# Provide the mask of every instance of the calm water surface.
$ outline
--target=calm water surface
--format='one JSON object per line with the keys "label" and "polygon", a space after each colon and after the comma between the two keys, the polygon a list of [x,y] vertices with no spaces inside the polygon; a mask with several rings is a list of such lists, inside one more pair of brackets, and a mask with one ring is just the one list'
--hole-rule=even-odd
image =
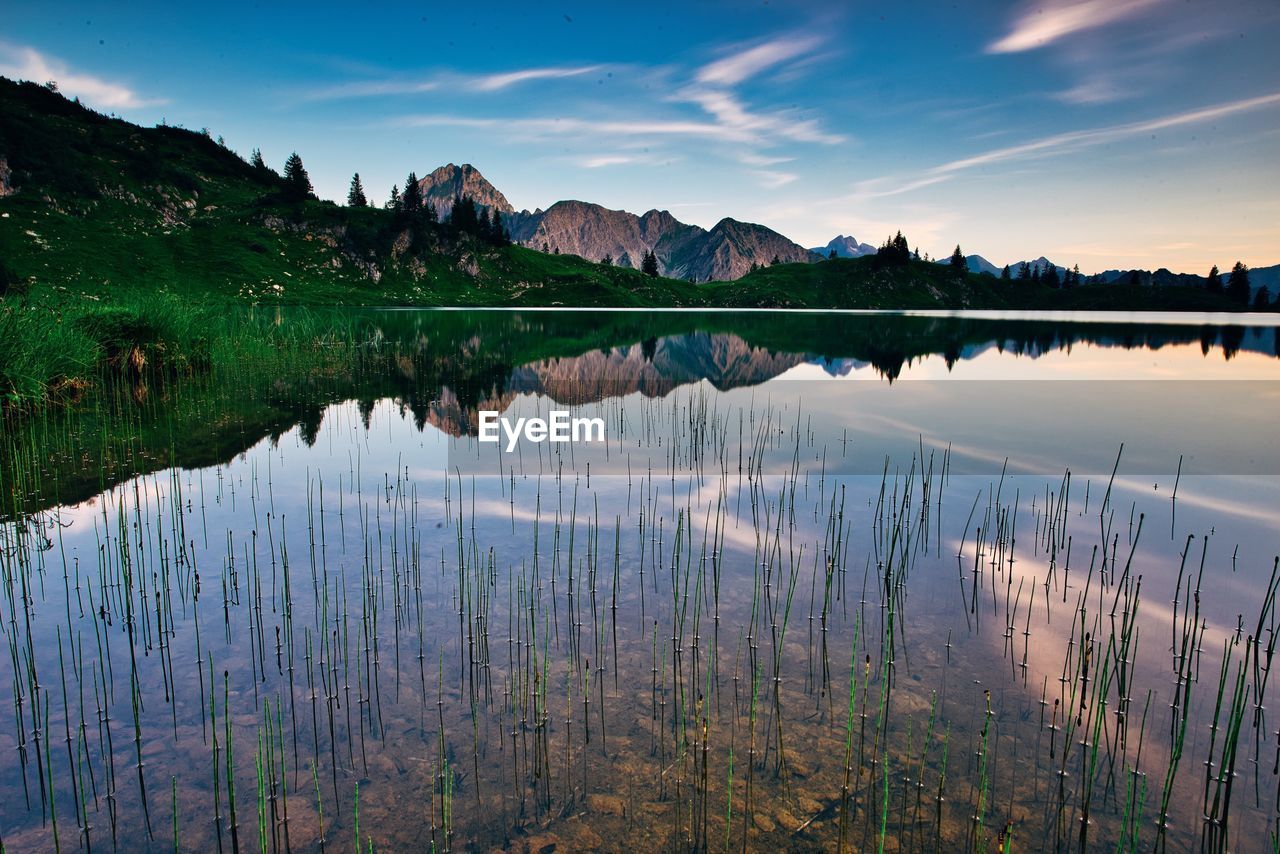
{"label": "calm water surface", "polygon": [[[359,312],[310,359],[245,364],[179,385],[136,383],[69,411],[4,428],[5,517],[0,532],[6,653],[0,661],[0,838],[6,851],[76,848],[495,850],[958,850],[1125,848],[1270,850],[1280,821],[1278,687],[1268,676],[1275,646],[1280,507],[1280,367],[1274,318],[1127,318],[588,312]],[[475,440],[480,409],[533,416],[557,407],[606,420],[606,443],[568,446],[523,444],[510,456]]]}

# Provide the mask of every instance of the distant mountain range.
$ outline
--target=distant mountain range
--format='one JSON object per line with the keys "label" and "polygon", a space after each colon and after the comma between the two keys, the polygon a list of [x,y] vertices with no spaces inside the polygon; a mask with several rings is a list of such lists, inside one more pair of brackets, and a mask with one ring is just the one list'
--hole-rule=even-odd
{"label": "distant mountain range", "polygon": [[828,258],[831,252],[835,251],[837,257],[849,258],[873,255],[878,251],[876,247],[866,243],[862,243],[852,236],[838,235],[830,241],[823,247],[814,247],[810,251],[824,258]]}
{"label": "distant mountain range", "polygon": [[[1207,283],[1207,276],[1184,273],[1175,273],[1165,268],[1160,268],[1154,271],[1140,270],[1107,270],[1093,276],[1088,277],[1086,281],[1107,284],[1128,281],[1136,271],[1140,285],[1161,287],[1170,286],[1181,286],[1204,287]],[[1251,294],[1255,295],[1261,288],[1266,287],[1273,301],[1280,292],[1280,264],[1267,267],[1251,268],[1249,272]],[[1230,267],[1222,267],[1220,271],[1224,285],[1230,273]]]}
{"label": "distant mountain range", "polygon": [[[979,254],[971,254],[966,256],[969,270],[975,273],[992,275],[997,277],[1001,276],[1003,269]],[[1011,278],[1017,278],[1021,265],[1026,264],[1031,269],[1047,270],[1052,265],[1061,276],[1068,268],[1054,263],[1042,256],[1033,260],[1014,262],[1009,264]],[[937,263],[949,264],[949,258],[937,259]]]}
{"label": "distant mountain range", "polygon": [[[448,215],[457,197],[466,195],[483,208],[499,210],[514,242],[533,249],[573,255],[597,262],[607,259],[620,266],[638,269],[645,254],[653,251],[663,276],[700,282],[734,280],[775,261],[811,263],[828,259],[833,251],[838,258],[856,258],[876,254],[877,248],[850,235],[837,235],[824,246],[807,249],[763,225],[725,218],[710,229],[681,222],[668,211],[655,209],[639,215],[579,200],[560,200],[544,210],[516,210],[506,197],[471,164],[441,166],[419,180],[425,201],[443,218]],[[1163,268],[1154,271],[1136,270],[1141,284],[1156,286],[1204,286],[1206,276],[1173,273]],[[1249,271],[1254,292],[1266,285],[1274,297],[1280,289],[1280,265]],[[971,272],[999,277],[1004,268],[977,253],[965,256]],[[1042,271],[1053,266],[1061,277],[1069,268],[1043,257],[1008,264],[1012,278],[1016,279],[1022,263]],[[1109,270],[1084,278],[1088,283],[1109,284],[1131,278],[1135,270]],[[950,263],[946,257],[936,262]]]}
{"label": "distant mountain range", "polygon": [[739,279],[755,266],[766,266],[773,262],[811,262],[820,257],[765,226],[725,218],[709,230],[680,222],[667,211],[652,210],[640,215],[578,200],[558,201],[545,210],[516,211],[502,194],[470,164],[447,164],[419,180],[425,198],[443,218],[451,209],[456,196],[466,194],[482,207],[499,210],[514,242],[548,252],[576,255],[595,262],[608,258],[618,265],[638,269],[645,254],[653,251],[663,276],[698,281]]}
{"label": "distant mountain range", "polygon": [[[1139,285],[1157,287],[1204,287],[1207,283],[1207,276],[1188,273],[1175,273],[1164,267],[1153,271],[1142,269],[1111,269],[1092,275],[1083,277],[1083,283],[1094,284],[1111,284],[1129,281],[1137,273]],[[1273,300],[1280,292],[1280,264],[1271,266],[1250,269],[1249,274],[1251,290],[1254,294],[1263,287],[1267,287]],[[999,277],[1003,270],[979,254],[970,254],[965,257],[971,272]],[[1009,266],[1011,276],[1016,279],[1021,266],[1024,262],[1031,268],[1045,271],[1051,264],[1061,277],[1068,268],[1050,261],[1047,257],[1041,256],[1033,260],[1013,262]],[[1224,284],[1230,272],[1228,267],[1224,267],[1220,270]],[[950,259],[939,259],[937,263],[948,264]]]}

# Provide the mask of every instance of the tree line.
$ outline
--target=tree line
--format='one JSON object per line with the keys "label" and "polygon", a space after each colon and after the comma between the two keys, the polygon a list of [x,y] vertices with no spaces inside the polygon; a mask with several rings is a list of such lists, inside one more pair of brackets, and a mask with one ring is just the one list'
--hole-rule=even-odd
{"label": "tree line", "polygon": [[[1269,289],[1264,286],[1254,291],[1249,278],[1249,267],[1237,260],[1225,281],[1217,265],[1210,270],[1204,286],[1209,291],[1225,295],[1237,304],[1263,311],[1273,307]],[[1073,288],[1088,283],[1077,264],[1070,268],[1059,268],[1051,263],[1041,264],[1022,261],[1014,271],[1009,264],[1004,266],[999,277],[1003,281],[1017,281],[1052,288]],[[877,248],[874,260],[877,266],[904,266],[913,261],[931,261],[927,254],[923,258],[918,248],[911,249],[908,241],[900,230]],[[947,263],[950,269],[958,278],[970,273],[967,257],[957,244]],[[1127,285],[1143,285],[1143,271],[1133,270],[1127,275]],[[827,258],[834,259],[837,255],[833,249]]]}

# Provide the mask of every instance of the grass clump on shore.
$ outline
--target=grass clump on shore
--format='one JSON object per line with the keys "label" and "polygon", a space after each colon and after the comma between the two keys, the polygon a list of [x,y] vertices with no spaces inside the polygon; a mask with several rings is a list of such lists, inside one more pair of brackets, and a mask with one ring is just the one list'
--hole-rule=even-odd
{"label": "grass clump on shore", "polygon": [[321,334],[312,324],[294,323],[283,329],[264,316],[245,312],[230,313],[179,295],[121,292],[109,301],[47,293],[40,297],[0,299],[0,411],[9,416],[52,404],[71,402],[111,382],[147,382],[208,373],[218,363],[260,357],[289,343],[280,339]]}

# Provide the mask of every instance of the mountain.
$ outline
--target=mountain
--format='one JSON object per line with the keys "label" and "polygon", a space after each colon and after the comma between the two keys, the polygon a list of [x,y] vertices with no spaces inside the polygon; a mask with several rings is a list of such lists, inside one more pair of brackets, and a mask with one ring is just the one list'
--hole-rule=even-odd
{"label": "mountain", "polygon": [[967,265],[971,272],[999,277],[1002,270],[986,259],[982,256],[977,254],[971,254],[966,256]]}
{"label": "mountain", "polygon": [[831,251],[835,251],[837,257],[849,258],[876,254],[877,248],[868,244],[859,242],[852,236],[838,235],[830,241],[823,247],[815,247],[809,250],[825,258],[829,257]]}
{"label": "mountain", "polygon": [[1033,260],[1013,262],[1008,265],[1010,269],[1011,277],[1015,279],[1018,277],[1018,272],[1022,264],[1027,264],[1030,269],[1039,268],[1042,272],[1046,270],[1051,266],[1055,267],[1060,277],[1065,273],[1068,268],[1053,263],[1046,256],[1041,256]]}
{"label": "mountain", "polygon": [[[1101,284],[1130,283],[1136,273],[1139,285],[1161,287],[1204,287],[1207,283],[1207,276],[1187,273],[1174,273],[1166,268],[1160,268],[1154,271],[1139,269],[1125,270],[1109,269],[1088,278],[1088,282]],[[1268,288],[1271,299],[1275,300],[1280,290],[1280,264],[1266,267],[1253,268],[1249,270],[1251,298],[1263,287]],[[1224,286],[1230,274],[1230,266],[1221,269],[1221,275]]]}
{"label": "mountain", "polygon": [[671,255],[683,252],[685,245],[702,233],[702,229],[680,223],[669,212],[652,210],[641,216],[577,200],[559,201],[544,211],[523,211],[506,220],[513,240],[531,248],[579,256],[597,262],[609,255],[617,265],[639,269],[644,253],[656,251],[661,269],[669,270]]}
{"label": "mountain", "polygon": [[1280,264],[1270,266],[1251,269],[1249,274],[1251,286],[1254,291],[1264,286],[1268,288],[1273,300],[1280,296]]}
{"label": "mountain", "polygon": [[[999,277],[1002,270],[980,255],[972,254],[966,256],[967,265],[970,272],[989,275]],[[946,265],[950,265],[950,258],[935,259],[935,263]],[[1011,267],[1011,274],[1016,274],[1016,267]]]}
{"label": "mountain", "polygon": [[454,201],[458,196],[469,196],[473,201],[487,209],[496,209],[505,214],[514,213],[514,209],[502,193],[495,188],[483,175],[470,164],[455,165],[450,163],[436,169],[418,181],[425,202],[434,206],[439,217],[443,219],[452,209]]}
{"label": "mountain", "polygon": [[667,211],[650,210],[641,216],[577,200],[559,201],[545,210],[519,212],[504,219],[514,242],[535,249],[578,256],[596,262],[608,257],[617,265],[638,269],[645,253],[653,251],[663,276],[702,282],[732,280],[747,274],[755,266],[767,266],[776,256],[782,263],[818,261],[816,255],[765,226],[724,218],[710,230],[680,222]]}
{"label": "mountain", "polygon": [[737,279],[752,271],[753,266],[768,266],[776,256],[783,263],[808,263],[819,259],[807,250],[764,226],[725,218],[715,225],[702,240],[696,241],[689,247],[692,251],[687,259],[673,259],[673,270],[669,275],[683,278],[691,277],[699,281]]}

